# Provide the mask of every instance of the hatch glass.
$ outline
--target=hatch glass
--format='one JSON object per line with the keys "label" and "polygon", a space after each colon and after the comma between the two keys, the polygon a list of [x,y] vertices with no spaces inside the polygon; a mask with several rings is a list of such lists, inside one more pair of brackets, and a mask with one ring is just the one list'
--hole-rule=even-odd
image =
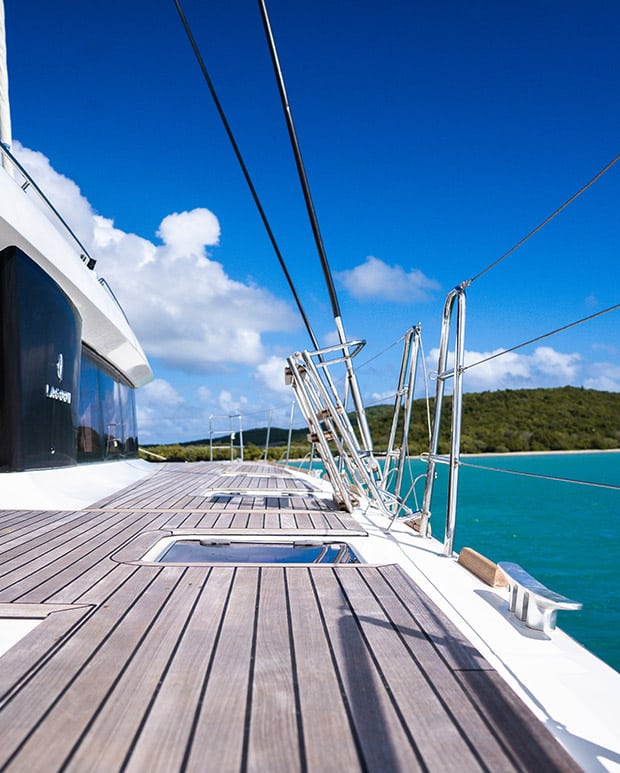
{"label": "hatch glass", "polygon": [[305,542],[299,541],[287,543],[274,542],[226,541],[222,540],[192,539],[181,538],[176,540],[155,559],[157,562],[189,564],[197,563],[254,564],[327,564],[358,563],[357,557],[345,542]]}

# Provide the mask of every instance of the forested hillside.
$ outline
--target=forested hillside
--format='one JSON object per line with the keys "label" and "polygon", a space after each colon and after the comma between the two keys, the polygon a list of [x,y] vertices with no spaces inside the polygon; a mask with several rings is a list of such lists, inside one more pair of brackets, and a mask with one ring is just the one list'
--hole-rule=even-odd
{"label": "forested hillside", "polygon": [[[572,387],[552,389],[512,390],[465,394],[463,400],[463,417],[461,451],[465,453],[572,450],[585,449],[608,449],[620,447],[620,394]],[[428,445],[428,433],[425,401],[417,400],[414,405],[411,450],[413,454],[425,450]],[[377,448],[383,447],[387,441],[391,419],[391,406],[380,406],[368,410]],[[447,451],[452,402],[448,397],[444,409],[440,450]]]}
{"label": "forested hillside", "polygon": [[[514,390],[464,394],[464,402],[461,452],[466,453],[497,453],[523,451],[541,451],[611,449],[620,448],[620,394],[573,387],[552,389]],[[208,438],[181,444],[145,447],[169,459],[188,460],[209,458]],[[428,450],[427,408],[424,400],[417,400],[414,404],[409,446],[410,454],[418,454]],[[376,449],[381,452],[386,447],[391,425],[392,405],[368,407],[367,414]],[[245,458],[258,458],[265,444],[266,428],[244,430]],[[270,428],[270,456],[277,458],[284,452],[288,437],[288,429]],[[447,397],[443,416],[440,451],[447,452],[452,403]],[[292,432],[293,456],[303,456],[309,449],[305,429]],[[230,453],[223,449],[218,458],[228,458]]]}

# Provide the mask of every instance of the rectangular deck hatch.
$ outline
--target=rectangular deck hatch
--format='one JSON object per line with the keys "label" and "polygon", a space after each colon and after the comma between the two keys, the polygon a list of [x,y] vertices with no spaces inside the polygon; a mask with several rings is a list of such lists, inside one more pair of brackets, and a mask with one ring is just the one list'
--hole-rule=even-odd
{"label": "rectangular deck hatch", "polygon": [[341,542],[306,540],[297,540],[292,542],[233,540],[179,537],[171,540],[154,556],[154,551],[149,551],[149,559],[159,563],[193,564],[197,563],[238,564],[332,564],[359,563],[358,559],[347,543]]}

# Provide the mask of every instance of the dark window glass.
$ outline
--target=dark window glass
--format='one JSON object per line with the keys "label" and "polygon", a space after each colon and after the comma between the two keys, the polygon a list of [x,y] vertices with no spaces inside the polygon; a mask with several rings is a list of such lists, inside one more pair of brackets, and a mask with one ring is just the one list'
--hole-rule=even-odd
{"label": "dark window glass", "polygon": [[346,543],[327,543],[315,545],[272,543],[249,543],[243,542],[221,543],[211,543],[204,541],[179,539],[172,544],[158,560],[167,563],[228,563],[232,564],[255,563],[276,564],[305,563],[357,563],[357,559]]}
{"label": "dark window glass", "polygon": [[81,346],[81,318],[73,304],[54,280],[23,252],[14,246],[0,251],[0,470],[12,471],[73,465],[77,460],[86,461],[118,456],[137,455],[138,446],[135,415],[134,391],[105,362]]}
{"label": "dark window glass", "polygon": [[16,247],[8,247],[0,253],[0,311],[2,330],[0,341],[0,467],[10,470],[20,470],[71,465],[76,462],[81,322],[78,312],[58,285],[35,263]]}
{"label": "dark window glass", "polygon": [[85,348],[82,355],[82,386],[80,394],[79,460],[84,461],[119,457],[136,456],[138,452],[138,443],[135,410],[135,397],[134,390],[114,375],[111,369],[107,368],[104,362]]}
{"label": "dark window glass", "polygon": [[130,387],[124,384],[119,384],[120,392],[120,399],[123,430],[123,435],[122,439],[124,446],[124,452],[129,455],[137,454],[137,433],[134,392]]}
{"label": "dark window glass", "polygon": [[78,461],[103,459],[104,443],[102,425],[103,427],[99,387],[99,370],[88,353],[84,351],[82,355],[82,363],[80,379],[80,417],[78,431]]}

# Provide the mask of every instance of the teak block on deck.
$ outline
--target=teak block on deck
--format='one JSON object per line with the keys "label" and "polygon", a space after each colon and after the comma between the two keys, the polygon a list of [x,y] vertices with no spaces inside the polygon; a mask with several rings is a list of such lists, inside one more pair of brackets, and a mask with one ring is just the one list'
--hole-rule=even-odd
{"label": "teak block on deck", "polygon": [[508,584],[504,574],[495,563],[481,554],[469,547],[464,547],[461,551],[458,558],[458,563],[484,582],[493,587],[507,587]]}

